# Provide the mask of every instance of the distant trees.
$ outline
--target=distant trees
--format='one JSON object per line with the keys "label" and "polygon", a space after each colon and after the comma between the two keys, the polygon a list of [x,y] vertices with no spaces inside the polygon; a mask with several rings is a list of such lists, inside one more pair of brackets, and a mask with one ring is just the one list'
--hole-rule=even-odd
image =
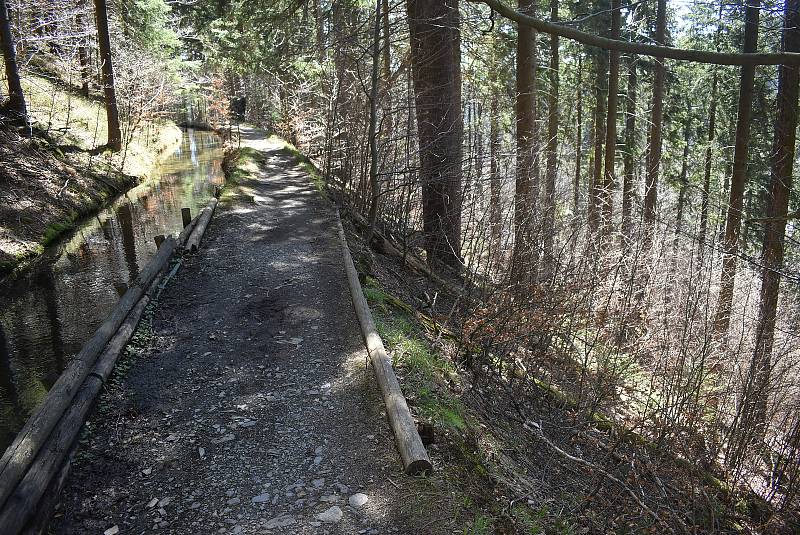
{"label": "distant trees", "polygon": [[[4,1],[0,16],[0,43],[2,47],[10,97],[4,107],[6,119],[28,117],[46,132],[62,117],[55,111],[63,105],[72,110],[71,96],[67,96],[66,102],[52,96],[48,83],[55,83],[72,90],[66,93],[90,97],[95,89],[101,87],[105,110],[104,122],[108,127],[97,130],[100,136],[107,130],[107,139],[91,140],[101,143],[113,151],[119,151],[132,135],[156,116],[163,116],[164,108],[172,102],[172,91],[184,66],[175,55],[179,42],[172,28],[171,7],[162,0],[133,0],[120,4],[99,0],[17,0],[13,2]],[[67,111],[67,123],[77,116]],[[58,131],[67,133],[63,126]]]}
{"label": "distant trees", "polygon": [[[794,266],[800,258],[795,229],[785,223],[798,207],[791,190],[790,123],[794,67],[782,67],[778,85],[772,67],[753,68],[753,56],[742,59],[742,49],[774,63],[779,32],[764,32],[761,47],[754,47],[754,0],[689,3],[686,24],[675,25],[666,2],[518,0],[514,8],[506,1],[469,2],[408,0],[404,3],[315,0],[307,5],[287,0],[223,15],[210,0],[175,7],[217,13],[205,40],[220,49],[207,51],[226,69],[239,72],[263,108],[251,117],[267,126],[292,119],[300,146],[319,157],[344,206],[368,218],[406,255],[423,252],[432,267],[458,267],[474,289],[474,310],[495,314],[482,365],[499,373],[521,361],[535,379],[559,376],[566,389],[576,383],[582,410],[612,404],[634,413],[630,423],[654,440],[667,441],[689,459],[703,449],[710,459],[729,453],[737,411],[747,420],[740,431],[767,431],[742,451],[754,456],[747,470],[761,470],[772,454],[756,450],[787,442],[777,416],[796,412],[796,369],[800,340],[780,308],[796,311],[800,298]],[[590,40],[548,31],[543,19],[571,21],[562,28],[617,42]],[[761,27],[778,29],[782,16],[773,4],[761,11]],[[784,29],[784,50],[792,50],[789,31]],[[730,328],[727,346],[715,342]],[[734,286],[737,263],[744,276]],[[384,43],[377,58],[378,28]],[[267,36],[258,28],[280,26]],[[462,147],[462,128],[470,134]],[[547,368],[553,354],[559,365]],[[749,121],[749,137],[740,133]]]}

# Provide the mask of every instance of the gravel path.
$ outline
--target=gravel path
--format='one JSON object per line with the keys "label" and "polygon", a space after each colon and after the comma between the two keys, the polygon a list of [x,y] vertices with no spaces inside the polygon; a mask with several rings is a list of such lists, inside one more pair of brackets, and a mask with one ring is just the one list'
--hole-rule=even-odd
{"label": "gravel path", "polygon": [[189,260],[161,297],[155,318],[153,348],[136,360],[119,387],[104,394],[104,410],[93,419],[63,497],[62,506],[50,529],[55,533],[124,533],[425,533],[425,519],[414,519],[405,505],[420,483],[404,476],[371,371],[365,368],[366,354],[348,292],[337,234],[335,213],[291,157],[254,130],[243,131],[244,143],[264,152],[260,175],[218,210],[199,255]]}

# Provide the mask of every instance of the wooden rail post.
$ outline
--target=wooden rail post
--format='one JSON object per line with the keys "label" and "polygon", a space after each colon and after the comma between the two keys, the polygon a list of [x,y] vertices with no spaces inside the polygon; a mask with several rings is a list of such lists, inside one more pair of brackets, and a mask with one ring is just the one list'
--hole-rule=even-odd
{"label": "wooden rail post", "polygon": [[183,228],[185,228],[190,224],[192,219],[191,214],[191,209],[187,207],[181,208],[181,212]]}
{"label": "wooden rail post", "polygon": [[203,236],[210,222],[218,202],[217,198],[212,198],[208,206],[204,208],[198,216],[198,219],[191,233],[188,237],[184,246],[184,252],[195,254],[198,250]]}

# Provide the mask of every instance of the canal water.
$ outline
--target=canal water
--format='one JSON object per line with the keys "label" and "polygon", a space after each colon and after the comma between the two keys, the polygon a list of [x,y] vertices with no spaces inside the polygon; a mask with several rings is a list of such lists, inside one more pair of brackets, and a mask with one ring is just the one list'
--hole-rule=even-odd
{"label": "canal water", "polygon": [[176,234],[182,229],[180,209],[189,206],[195,216],[213,195],[214,187],[223,183],[222,148],[219,137],[212,133],[189,130],[184,133],[181,146],[161,164],[155,177],[129,191],[96,216],[86,220],[72,233],[49,247],[43,259],[21,277],[0,286],[0,452],[4,451],[60,374],[70,359],[92,335],[119,299],[119,294],[156,252],[153,237],[160,234]]}

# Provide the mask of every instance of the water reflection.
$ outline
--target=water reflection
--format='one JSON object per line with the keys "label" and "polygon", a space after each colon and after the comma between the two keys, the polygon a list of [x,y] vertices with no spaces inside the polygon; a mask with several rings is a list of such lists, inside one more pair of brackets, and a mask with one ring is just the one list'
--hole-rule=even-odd
{"label": "water reflection", "polygon": [[223,183],[221,167],[222,153],[218,137],[210,133],[190,131],[184,133],[183,144],[161,166],[159,179],[138,186],[117,200],[112,206],[84,222],[74,233],[50,247],[41,264],[19,279],[0,286],[0,434],[0,451],[4,450],[58,377],[69,358],[80,350],[119,298],[118,289],[123,290],[155,252],[153,237],[159,234],[176,234],[181,228],[180,207],[189,207],[196,215],[213,194],[214,187]]}

